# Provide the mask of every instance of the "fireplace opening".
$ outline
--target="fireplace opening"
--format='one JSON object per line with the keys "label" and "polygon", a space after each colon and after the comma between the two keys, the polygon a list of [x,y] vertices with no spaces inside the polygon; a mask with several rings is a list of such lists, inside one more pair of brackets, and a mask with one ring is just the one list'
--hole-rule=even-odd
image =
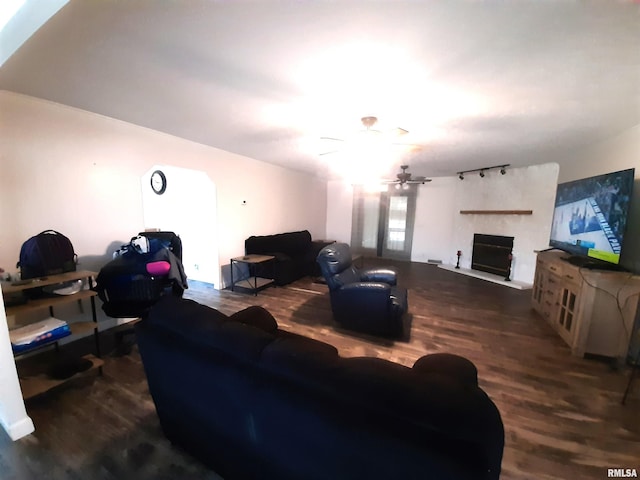
{"label": "fireplace opening", "polygon": [[511,260],[510,256],[512,252],[514,237],[478,234],[474,234],[471,268],[477,270],[504,276],[509,274],[511,266]]}

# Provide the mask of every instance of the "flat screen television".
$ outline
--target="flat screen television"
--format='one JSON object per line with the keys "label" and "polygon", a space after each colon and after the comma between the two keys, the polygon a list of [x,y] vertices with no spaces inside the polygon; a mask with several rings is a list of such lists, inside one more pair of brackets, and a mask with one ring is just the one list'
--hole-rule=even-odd
{"label": "flat screen television", "polygon": [[574,256],[568,259],[572,263],[591,268],[597,268],[608,265],[617,265],[620,260],[634,181],[634,168],[559,184],[557,190],[549,246],[568,252]]}

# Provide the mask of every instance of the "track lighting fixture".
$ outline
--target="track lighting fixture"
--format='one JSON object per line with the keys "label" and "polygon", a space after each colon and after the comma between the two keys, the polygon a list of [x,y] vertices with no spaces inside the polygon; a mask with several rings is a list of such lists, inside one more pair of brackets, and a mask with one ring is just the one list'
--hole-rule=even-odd
{"label": "track lighting fixture", "polygon": [[457,172],[459,180],[464,180],[464,174],[474,172],[478,172],[480,177],[483,178],[486,176],[486,171],[494,169],[499,169],[500,174],[505,175],[506,173],[506,168],[510,166],[510,164],[503,164],[505,165],[500,165],[469,170]]}

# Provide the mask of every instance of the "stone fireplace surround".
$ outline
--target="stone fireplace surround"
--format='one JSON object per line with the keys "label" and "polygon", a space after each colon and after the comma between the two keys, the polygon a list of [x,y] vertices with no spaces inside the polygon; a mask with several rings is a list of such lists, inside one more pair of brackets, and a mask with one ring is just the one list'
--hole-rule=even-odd
{"label": "stone fireplace surround", "polygon": [[[519,168],[510,168],[505,175],[498,175],[487,174],[485,178],[472,176],[461,181],[456,179],[455,186],[456,190],[451,202],[452,232],[447,256],[443,262],[453,267],[456,263],[456,251],[461,249],[460,267],[459,271],[465,268],[474,276],[486,273],[471,269],[474,233],[509,236],[514,236],[511,276],[512,282],[504,282],[515,288],[517,280],[530,289],[533,282],[537,255],[536,251],[548,248],[558,174],[558,164],[549,163],[541,165]],[[498,279],[502,282],[505,276],[485,274]]]}

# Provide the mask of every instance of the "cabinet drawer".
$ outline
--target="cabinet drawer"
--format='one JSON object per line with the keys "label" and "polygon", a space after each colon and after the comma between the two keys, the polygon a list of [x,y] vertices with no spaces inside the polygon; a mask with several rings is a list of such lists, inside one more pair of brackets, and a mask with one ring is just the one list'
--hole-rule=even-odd
{"label": "cabinet drawer", "polygon": [[556,304],[558,301],[559,290],[561,289],[563,281],[559,276],[552,274],[548,274],[546,281],[544,285],[543,295],[543,299]]}
{"label": "cabinet drawer", "polygon": [[555,327],[555,315],[557,306],[545,300],[542,304],[539,311],[542,317],[553,326]]}

